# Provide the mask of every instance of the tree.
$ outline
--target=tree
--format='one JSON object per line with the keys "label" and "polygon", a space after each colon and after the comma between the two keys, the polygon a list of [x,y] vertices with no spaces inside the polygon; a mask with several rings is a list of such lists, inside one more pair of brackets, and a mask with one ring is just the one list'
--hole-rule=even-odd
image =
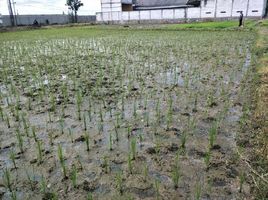
{"label": "tree", "polygon": [[67,3],[66,4],[71,11],[73,12],[71,13],[75,12],[74,13],[75,20],[74,20],[77,24],[77,13],[80,7],[84,5],[80,0],[67,0]]}

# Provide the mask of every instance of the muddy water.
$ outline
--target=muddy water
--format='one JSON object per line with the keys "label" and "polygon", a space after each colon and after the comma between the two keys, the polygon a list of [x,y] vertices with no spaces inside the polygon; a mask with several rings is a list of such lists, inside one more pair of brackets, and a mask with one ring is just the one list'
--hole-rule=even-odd
{"label": "muddy water", "polygon": [[[79,69],[80,64],[75,64],[67,70],[63,67],[56,68],[49,76],[43,76],[35,87],[37,95],[32,102],[32,110],[27,110],[27,93],[19,92],[22,109],[26,114],[29,126],[29,137],[27,137],[23,125],[15,121],[6,102],[8,91],[5,86],[1,87],[2,107],[10,114],[11,128],[7,128],[6,120],[1,120],[0,125],[1,134],[0,165],[1,169],[0,174],[3,178],[5,168],[11,169],[12,187],[19,199],[47,199],[54,192],[61,199],[86,199],[87,193],[92,193],[95,199],[174,199],[194,199],[200,185],[202,199],[238,199],[250,195],[249,184],[245,183],[242,193],[239,193],[239,171],[244,169],[237,161],[236,135],[239,130],[239,122],[242,115],[242,105],[239,94],[243,79],[250,66],[251,58],[246,42],[242,46],[242,50],[237,56],[224,52],[226,57],[216,54],[217,59],[193,58],[184,52],[188,45],[196,46],[194,40],[189,42],[182,48],[180,43],[174,50],[181,48],[182,54],[171,52],[167,55],[162,52],[154,51],[158,56],[148,58],[149,49],[139,53],[134,47],[141,44],[128,41],[130,46],[125,46],[123,50],[116,45],[113,49],[105,45],[110,40],[96,41],[101,47],[94,42],[85,40],[86,45],[81,47],[86,49],[88,45],[95,50],[97,66],[87,71],[89,66]],[[78,120],[76,90],[74,85],[79,81],[87,86],[84,88],[93,88],[100,80],[102,85],[95,88],[100,96],[94,97],[94,89],[84,92],[81,110],[82,120]],[[209,144],[208,138],[210,127],[218,121],[218,133],[211,154],[210,162],[207,167],[204,160]],[[57,104],[56,112],[51,112],[51,122],[49,118],[49,95],[45,94],[43,100],[39,100],[43,84],[47,91],[54,91]],[[62,146],[68,179],[64,179],[58,156],[58,144]],[[179,157],[178,165],[179,177],[178,188],[174,188],[172,176],[177,153]],[[42,143],[42,162],[38,164],[38,147],[32,135],[32,127],[35,127],[37,137]],[[24,153],[20,153],[15,133],[18,125],[24,140]],[[62,82],[68,84],[68,101],[64,106],[60,88]],[[0,182],[0,194],[3,199],[10,199],[11,194],[4,186],[4,178]],[[71,179],[71,170],[74,165],[77,170],[77,187],[73,187]],[[133,141],[136,145],[136,158],[130,161],[132,170],[130,171],[128,156],[132,155],[131,148]],[[111,66],[118,64],[128,66],[125,72],[120,68],[101,67],[110,62]],[[17,170],[13,165],[9,155],[12,150],[15,150]],[[119,181],[116,177],[118,173],[122,173],[122,195],[118,190]],[[76,61],[85,66],[88,61],[93,67],[95,60]],[[122,52],[126,50],[135,50],[134,57]],[[85,134],[89,134],[89,152],[85,140]],[[80,48],[75,41],[66,41],[65,45],[71,44]],[[23,83],[16,76],[14,72],[14,82]],[[185,135],[186,137],[185,149],[181,146]],[[77,76],[79,70],[84,70],[84,75]],[[105,72],[111,74],[99,79]],[[55,56],[60,55],[60,49],[65,47],[58,46],[59,51]],[[28,73],[30,69],[24,68],[23,73]],[[84,116],[86,123],[86,130],[84,130]],[[55,41],[54,46],[63,41]],[[146,68],[141,67],[141,63],[145,63]],[[30,174],[31,182],[26,176]],[[121,84],[119,76],[123,76]],[[54,52],[46,51],[47,55]],[[12,103],[17,102],[14,97]],[[159,181],[159,188],[155,186]],[[45,186],[42,188],[42,179]],[[60,60],[61,65],[66,64]],[[89,98],[91,106],[89,110]],[[121,44],[122,40],[116,41]],[[109,58],[114,57],[113,61]]]}

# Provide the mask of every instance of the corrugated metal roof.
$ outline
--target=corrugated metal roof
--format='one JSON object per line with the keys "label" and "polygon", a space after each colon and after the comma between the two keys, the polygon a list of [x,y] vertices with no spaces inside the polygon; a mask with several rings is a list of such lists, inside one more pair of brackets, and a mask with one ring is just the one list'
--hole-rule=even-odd
{"label": "corrugated metal roof", "polygon": [[167,9],[172,9],[179,8],[183,8],[194,7],[191,5],[176,5],[172,6],[151,6],[153,7],[145,6],[141,7],[140,5],[140,7],[136,6],[134,10],[152,10]]}
{"label": "corrugated metal roof", "polygon": [[133,0],[122,0],[120,1],[124,4],[133,4]]}
{"label": "corrugated metal roof", "polygon": [[186,5],[188,1],[189,0],[133,0],[133,2],[136,6],[143,7],[154,7],[171,6],[177,6]]}

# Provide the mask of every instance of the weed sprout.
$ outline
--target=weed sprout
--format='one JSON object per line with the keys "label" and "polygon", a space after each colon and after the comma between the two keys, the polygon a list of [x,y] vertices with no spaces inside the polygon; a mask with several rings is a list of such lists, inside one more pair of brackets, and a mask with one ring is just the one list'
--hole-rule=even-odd
{"label": "weed sprout", "polygon": [[132,160],[135,160],[136,158],[136,138],[134,138],[136,137],[132,138],[131,143],[131,150]]}
{"label": "weed sprout", "polygon": [[63,155],[63,153],[61,145],[59,143],[58,148],[58,156],[60,163],[63,173],[64,178],[67,178],[67,175],[65,163]]}
{"label": "weed sprout", "polygon": [[9,190],[11,193],[12,189],[11,176],[11,173],[9,169],[7,168],[5,168],[3,172],[3,178],[4,184],[7,190]]}
{"label": "weed sprout", "polygon": [[172,178],[175,190],[176,189],[178,188],[178,186],[181,174],[180,173],[179,159],[179,155],[178,152],[175,158],[175,162],[172,170]]}
{"label": "weed sprout", "polygon": [[121,171],[117,173],[116,176],[116,186],[118,193],[122,195],[123,193],[123,181],[122,172]]}
{"label": "weed sprout", "polygon": [[9,156],[12,162],[15,169],[17,169],[16,162],[16,156],[14,150],[12,149]]}

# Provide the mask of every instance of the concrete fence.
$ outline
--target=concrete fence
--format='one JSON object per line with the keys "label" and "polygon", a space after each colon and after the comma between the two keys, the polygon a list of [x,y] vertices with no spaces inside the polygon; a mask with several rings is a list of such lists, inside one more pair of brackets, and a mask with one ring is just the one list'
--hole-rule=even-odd
{"label": "concrete fence", "polygon": [[243,11],[245,17],[260,18],[264,16],[266,5],[266,0],[209,0],[205,1],[201,1],[201,6],[199,7],[180,8],[168,9],[129,11],[120,11],[100,12],[96,14],[97,22],[102,23],[124,23],[149,22],[166,22],[194,20],[210,19],[214,19],[219,18],[219,19],[230,18],[234,18],[239,17],[241,11]]}
{"label": "concrete fence", "polygon": [[[42,25],[42,24],[46,25],[47,23],[52,24],[66,24],[70,23],[70,16],[68,15],[17,15],[16,17],[17,25],[22,26],[28,25],[32,25],[35,20],[37,20],[38,23]],[[78,23],[86,23],[95,22],[96,20],[96,16],[94,15],[90,15],[86,16],[78,16]],[[11,26],[10,17],[7,15],[3,15],[2,18],[2,26]]]}
{"label": "concrete fence", "polygon": [[[133,21],[160,21],[165,22],[163,21],[182,20],[195,20],[202,19],[225,18],[234,18],[239,16],[239,13],[233,13],[233,15],[229,15],[220,13],[215,18],[215,14],[211,14],[211,12],[202,12],[200,8],[182,8],[180,9],[171,9],[153,10],[139,11],[117,12],[109,12],[97,13],[96,18],[97,16],[97,22],[110,22],[125,23]],[[254,13],[249,13],[251,14],[246,15],[246,17],[253,17],[260,18],[261,16]]]}

